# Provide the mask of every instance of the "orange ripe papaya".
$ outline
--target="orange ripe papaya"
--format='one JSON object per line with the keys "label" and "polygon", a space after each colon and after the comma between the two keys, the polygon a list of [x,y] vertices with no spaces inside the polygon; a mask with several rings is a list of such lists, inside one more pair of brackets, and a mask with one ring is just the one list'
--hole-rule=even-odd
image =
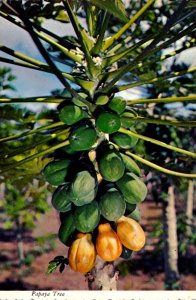
{"label": "orange ripe papaya", "polygon": [[109,223],[105,223],[103,224],[99,224],[98,229],[98,234],[96,240],[96,250],[98,254],[103,260],[108,261],[113,261],[115,260],[121,255],[122,251],[122,245],[119,238],[116,233],[111,227]]}
{"label": "orange ripe papaya", "polygon": [[140,224],[133,219],[128,217],[123,216],[116,222],[117,224],[117,234],[122,244],[127,248],[133,251],[138,251],[142,249],[145,243],[145,234]]}
{"label": "orange ripe papaya", "polygon": [[68,252],[68,257],[69,265],[72,270],[76,272],[85,273],[90,271],[94,266],[95,261],[96,257],[96,252],[95,247],[92,241],[92,235],[89,233],[85,234],[79,233],[77,236],[76,240],[74,240]]}

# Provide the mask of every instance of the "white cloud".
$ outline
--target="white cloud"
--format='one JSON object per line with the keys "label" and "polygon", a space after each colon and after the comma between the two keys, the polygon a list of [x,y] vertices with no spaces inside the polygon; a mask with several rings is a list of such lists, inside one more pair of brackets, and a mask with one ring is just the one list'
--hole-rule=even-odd
{"label": "white cloud", "polygon": [[184,62],[192,66],[196,66],[196,54],[195,56],[196,51],[196,47],[195,47],[191,49],[188,49],[180,54],[179,53],[178,60],[176,61],[183,62]]}

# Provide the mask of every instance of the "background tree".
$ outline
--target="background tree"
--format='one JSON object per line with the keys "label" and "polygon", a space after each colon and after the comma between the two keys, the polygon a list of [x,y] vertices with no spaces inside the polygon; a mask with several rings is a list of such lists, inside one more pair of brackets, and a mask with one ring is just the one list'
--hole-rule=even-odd
{"label": "background tree", "polygon": [[[3,222],[4,229],[9,230],[13,230],[16,239],[18,252],[19,266],[26,262],[23,243],[25,233],[33,229],[38,218],[49,210],[50,206],[47,200],[48,194],[48,188],[40,175],[40,174],[45,162],[37,159],[28,163],[21,168],[5,173],[0,178],[1,196],[0,200],[1,214],[1,222]],[[39,140],[38,136],[28,136],[17,142],[13,137],[17,135],[21,136],[21,131],[29,130],[33,125],[33,121],[35,117],[35,113],[23,108],[19,105],[15,105],[11,107],[6,105],[1,105],[0,118],[0,136],[1,140],[7,140],[6,136],[10,136],[8,145],[1,144],[0,156],[2,161],[6,154],[12,159],[14,157],[13,161],[17,161],[29,154],[29,146]],[[5,97],[10,90],[15,90],[15,87],[10,83],[17,78],[12,73],[11,69],[7,68],[0,69],[1,95]],[[23,153],[21,153],[21,148],[25,149]]]}
{"label": "background tree", "polygon": [[[165,196],[163,200],[162,198],[163,204],[164,228],[164,242],[165,272],[166,276],[165,281],[167,289],[173,289],[178,288],[179,281],[178,260],[178,250],[182,241],[179,235],[177,235],[178,231],[176,208],[175,195],[175,191],[182,183],[181,181],[170,178],[170,176],[163,176],[161,181],[160,188],[164,194],[167,194],[167,188],[168,190],[168,200]],[[171,127],[165,123],[165,126],[156,124],[156,127],[149,123],[144,130],[153,138],[158,140],[161,136],[164,142],[180,147],[183,147],[188,141],[193,148],[193,140],[189,138],[192,136],[194,130],[180,127]],[[176,156],[174,152],[167,150],[162,151],[161,147],[155,146],[152,153],[151,147],[146,146],[146,152],[147,156],[153,157],[153,161],[159,164],[160,161],[165,162],[165,166],[175,170],[189,170],[189,168],[193,166],[193,162],[188,160],[184,160],[183,157]],[[183,91],[184,96],[188,91],[186,86],[189,82],[189,91],[194,92],[194,76],[186,77],[184,78],[178,78],[173,81],[172,86],[166,83],[164,88],[158,85],[152,89],[149,86],[149,92],[152,98],[153,98],[160,94],[160,91],[168,96],[172,89],[172,94],[180,95]],[[179,105],[174,106],[172,110],[167,104],[156,104],[153,108],[153,112],[154,116],[159,116],[162,120],[167,119],[170,117],[176,117],[176,119],[181,119],[183,114],[186,114],[186,104],[182,105],[179,111]],[[171,65],[172,70],[178,70],[183,67],[177,64],[175,59]],[[193,111],[189,110],[188,116],[191,120],[193,116]],[[157,193],[157,200],[155,196],[157,202],[161,200],[159,195]],[[179,246],[177,245],[179,240]],[[160,182],[161,177],[159,179]]]}

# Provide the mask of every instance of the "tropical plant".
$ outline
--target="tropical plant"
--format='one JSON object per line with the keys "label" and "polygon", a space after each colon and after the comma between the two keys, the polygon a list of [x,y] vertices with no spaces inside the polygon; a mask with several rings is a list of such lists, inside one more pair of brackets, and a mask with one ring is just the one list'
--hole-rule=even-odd
{"label": "tropical plant", "polygon": [[24,185],[20,177],[20,179],[13,182],[7,181],[5,185],[5,190],[4,197],[0,201],[0,206],[3,211],[2,218],[3,224],[3,228],[7,230],[14,230],[15,234],[18,252],[19,266],[26,262],[25,261],[26,257],[24,251],[23,243],[26,232],[31,231],[35,227],[35,223],[39,217],[48,211],[50,207],[46,201],[47,193],[48,195],[47,187],[43,185],[40,185],[39,181],[35,180],[31,183]]}
{"label": "tropical plant", "polygon": [[[22,169],[15,170],[13,174],[9,172],[4,174],[4,178],[0,178],[0,186],[1,196],[0,200],[1,216],[1,221],[5,230],[13,230],[18,250],[18,254],[19,266],[26,262],[30,255],[25,256],[23,244],[24,242],[24,237],[27,231],[31,231],[35,227],[35,223],[38,219],[38,218],[49,210],[50,206],[46,200],[48,196],[48,190],[43,180],[41,180],[40,172],[43,167],[41,160],[37,165],[35,160],[32,165],[31,161]],[[12,136],[25,129],[29,129],[34,114],[29,110],[23,108],[19,105],[15,105],[12,107],[5,105],[1,105],[0,122],[0,137],[8,136],[12,135]],[[14,86],[9,83],[17,78],[12,73],[11,69],[7,68],[0,69],[1,95],[8,93],[11,90],[15,90]],[[26,156],[21,153],[17,154],[17,149],[21,146],[27,146],[34,141],[34,142],[38,141],[29,136],[25,141],[18,142],[11,140],[7,146],[14,152],[16,161]],[[4,146],[0,152],[1,160],[4,157],[6,149]]]}
{"label": "tropical plant", "polygon": [[[150,103],[192,102],[196,99],[195,95],[160,97],[149,99],[124,99],[117,94],[137,86],[163,84],[169,80],[171,87],[173,78],[194,72],[196,68],[192,67],[176,72],[165,72],[161,76],[153,71],[157,63],[175,55],[188,48],[192,47],[192,35],[195,28],[193,17],[196,8],[193,1],[183,0],[179,3],[172,3],[172,11],[167,11],[165,24],[161,24],[158,31],[143,30],[142,18],[146,18],[146,13],[155,1],[149,0],[133,14],[135,1],[131,2],[131,14],[130,19],[122,1],[105,1],[87,0],[82,2],[78,1],[61,0],[61,5],[66,21],[70,22],[74,32],[74,36],[60,37],[42,27],[28,12],[21,4],[4,1],[0,15],[28,32],[44,58],[43,62],[13,50],[3,45],[0,49],[14,58],[0,57],[1,61],[44,72],[54,74],[62,84],[64,89],[63,93],[38,97],[22,98],[12,98],[4,97],[0,99],[1,103],[13,104],[18,102],[25,103],[58,103],[56,111],[33,120],[33,127],[36,123],[40,126],[12,137],[4,137],[0,141],[5,148],[9,141],[14,139],[19,140],[29,135],[45,133],[46,139],[39,142],[46,148],[39,150],[38,143],[28,146],[35,152],[17,161],[12,162],[16,154],[7,149],[5,153],[9,155],[1,165],[3,174],[36,159],[51,157],[55,159],[44,167],[43,173],[47,181],[56,187],[52,200],[56,209],[60,212],[61,226],[59,230],[59,237],[63,243],[69,247],[75,243],[78,231],[91,235],[95,245],[97,245],[97,229],[105,227],[108,222],[111,229],[110,233],[106,230],[102,232],[103,240],[102,249],[111,247],[109,237],[111,233],[117,236],[116,240],[124,246],[122,241],[116,232],[116,221],[113,216],[107,216],[108,210],[115,209],[107,204],[109,198],[117,197],[121,199],[115,207],[117,212],[121,201],[122,215],[117,217],[126,216],[136,210],[138,204],[145,199],[147,190],[135,160],[156,170],[171,175],[189,178],[195,178],[196,174],[186,173],[176,170],[168,169],[138,155],[134,150],[136,143],[140,140],[169,149],[185,156],[196,158],[195,153],[149,137],[137,132],[137,122],[160,124],[192,128],[196,121],[178,120],[174,117],[168,120],[153,117],[147,118],[144,113]],[[49,273],[58,267],[63,270],[65,262],[71,263],[61,256],[54,259],[49,265]],[[176,52],[172,50],[166,55],[162,55],[162,50],[168,49],[184,37],[190,42],[180,46]],[[109,34],[111,15],[119,23],[114,29],[114,33]],[[57,56],[49,51],[41,41],[45,42],[58,52]],[[57,60],[64,64],[69,71],[64,71],[54,62]],[[114,271],[111,278],[112,288],[107,284],[107,288],[115,289],[113,284],[116,280],[116,275]],[[86,239],[80,236],[77,240],[77,245],[81,245]],[[104,196],[104,205],[100,208],[99,202]],[[136,38],[137,29],[140,28],[141,36]],[[85,20],[86,26],[82,26],[81,17]],[[160,3],[156,4],[158,11],[162,7]],[[97,286],[93,288],[104,289],[104,286]],[[101,270],[108,264],[103,262]],[[40,125],[42,119],[46,124]],[[86,269],[81,266],[80,270]],[[120,250],[118,256],[122,254]]]}

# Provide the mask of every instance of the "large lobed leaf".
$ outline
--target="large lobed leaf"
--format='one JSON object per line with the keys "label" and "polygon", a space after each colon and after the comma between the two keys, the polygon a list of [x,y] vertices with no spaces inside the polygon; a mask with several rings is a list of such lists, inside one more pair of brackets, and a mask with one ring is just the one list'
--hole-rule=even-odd
{"label": "large lobed leaf", "polygon": [[101,9],[105,10],[109,13],[113,15],[119,19],[121,21],[126,23],[128,21],[128,17],[127,17],[124,4],[122,1],[123,0],[109,0],[111,1],[103,0],[85,0],[85,1],[94,5],[100,8]]}

